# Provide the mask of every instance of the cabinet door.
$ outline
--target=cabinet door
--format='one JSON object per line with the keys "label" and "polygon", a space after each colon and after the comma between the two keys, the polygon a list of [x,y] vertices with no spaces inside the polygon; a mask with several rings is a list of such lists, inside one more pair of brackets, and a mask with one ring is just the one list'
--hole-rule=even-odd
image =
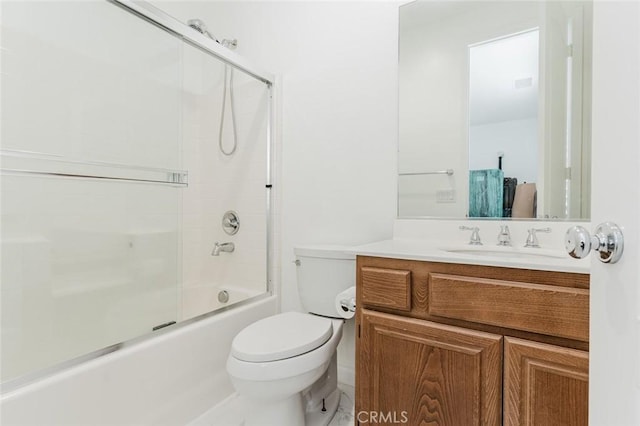
{"label": "cabinet door", "polygon": [[360,336],[358,340],[356,414],[359,424],[375,423],[379,424],[442,425],[450,426],[471,425],[501,425],[502,379],[502,340],[501,336],[409,318],[363,310],[360,319]]}
{"label": "cabinet door", "polygon": [[588,425],[588,356],[587,352],[507,337],[505,341],[505,390],[504,411],[505,425],[537,425],[541,426],[556,425]]}

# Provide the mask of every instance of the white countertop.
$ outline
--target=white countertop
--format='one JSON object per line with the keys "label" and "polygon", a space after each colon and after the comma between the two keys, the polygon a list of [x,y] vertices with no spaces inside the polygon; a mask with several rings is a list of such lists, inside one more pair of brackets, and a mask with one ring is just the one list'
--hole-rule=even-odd
{"label": "white countertop", "polygon": [[580,260],[572,258],[563,251],[537,248],[511,247],[502,247],[495,245],[486,244],[482,246],[475,246],[423,239],[390,239],[350,248],[346,252],[356,255],[449,263],[453,263],[526,269],[589,274],[590,270],[590,256]]}

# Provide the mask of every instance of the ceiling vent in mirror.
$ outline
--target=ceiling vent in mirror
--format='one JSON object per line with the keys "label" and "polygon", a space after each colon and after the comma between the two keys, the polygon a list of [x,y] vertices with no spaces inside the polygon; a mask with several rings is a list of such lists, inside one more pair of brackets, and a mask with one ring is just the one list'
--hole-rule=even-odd
{"label": "ceiling vent in mirror", "polygon": [[533,80],[532,76],[527,78],[515,79],[514,84],[515,89],[521,89],[531,87],[533,84]]}

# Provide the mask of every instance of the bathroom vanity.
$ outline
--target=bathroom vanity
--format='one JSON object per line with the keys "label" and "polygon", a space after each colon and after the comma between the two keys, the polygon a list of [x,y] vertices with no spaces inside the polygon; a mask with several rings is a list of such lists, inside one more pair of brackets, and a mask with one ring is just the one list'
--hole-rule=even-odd
{"label": "bathroom vanity", "polygon": [[374,251],[359,251],[357,259],[356,403],[357,425],[371,422],[371,416],[377,416],[378,423],[434,424],[443,425],[587,425],[588,419],[589,279],[588,272],[567,271],[560,267],[550,270],[490,265],[488,260],[467,263],[452,256],[453,262],[433,257],[407,259],[376,256]]}

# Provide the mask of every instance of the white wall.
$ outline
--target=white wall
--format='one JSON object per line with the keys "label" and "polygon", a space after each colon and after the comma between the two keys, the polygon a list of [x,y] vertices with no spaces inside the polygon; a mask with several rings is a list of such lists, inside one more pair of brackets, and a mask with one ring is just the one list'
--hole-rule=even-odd
{"label": "white wall", "polygon": [[538,156],[538,122],[536,118],[531,118],[478,125],[469,127],[469,170],[498,168],[497,152],[504,152],[503,165],[504,177],[513,177],[518,178],[518,183],[531,182],[537,182],[538,166],[537,160]]}
{"label": "white wall", "polygon": [[[217,38],[238,38],[237,52],[280,76],[278,122],[281,174],[276,181],[279,204],[281,255],[281,290],[282,310],[301,310],[296,284],[293,247],[298,244],[358,244],[391,237],[396,207],[397,97],[397,4],[393,2],[167,2],[156,2],[158,6],[184,22],[195,17],[202,19]],[[340,365],[343,370],[352,371],[354,363],[353,327],[348,325],[340,349]],[[348,382],[352,378],[340,377]]]}

